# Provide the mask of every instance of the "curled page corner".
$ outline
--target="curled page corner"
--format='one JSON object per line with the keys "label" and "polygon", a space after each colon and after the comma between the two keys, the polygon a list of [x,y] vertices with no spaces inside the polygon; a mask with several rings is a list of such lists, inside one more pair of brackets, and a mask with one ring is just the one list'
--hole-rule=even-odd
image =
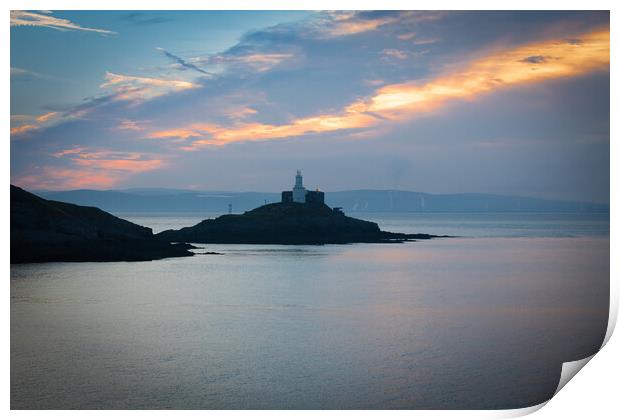
{"label": "curled page corner", "polygon": [[[563,363],[559,382],[553,396],[554,396],[580,371],[594,356],[596,353],[588,357],[578,360]],[[518,409],[502,410],[498,412],[496,418],[513,418],[526,416],[539,410],[545,406],[551,399],[550,399],[539,404]]]}
{"label": "curled page corner", "polygon": [[522,408],[514,409],[502,410],[497,412],[494,418],[499,418],[503,419],[512,418],[523,417],[531,414],[539,410],[547,404],[549,400],[532,406]]}
{"label": "curled page corner", "polygon": [[595,354],[585,358],[573,361],[563,363],[562,368],[560,379],[557,387],[554,393],[554,397],[584,366],[595,356],[596,352]]}
{"label": "curled page corner", "polygon": [[[601,346],[597,352],[585,358],[573,361],[563,363],[560,378],[556,389],[553,395],[554,397],[608,342],[615,329],[618,311],[618,301],[615,297],[613,289],[610,294],[612,298],[610,302],[609,316],[607,328],[605,337]],[[539,410],[545,406],[551,399],[533,406],[516,409],[502,410],[498,412],[495,418],[513,418],[526,416]]]}

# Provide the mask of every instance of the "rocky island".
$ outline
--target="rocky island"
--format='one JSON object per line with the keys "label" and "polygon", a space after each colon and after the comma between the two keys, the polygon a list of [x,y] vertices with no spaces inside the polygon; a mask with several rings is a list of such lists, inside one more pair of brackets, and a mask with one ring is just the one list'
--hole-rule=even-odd
{"label": "rocky island", "polygon": [[310,244],[382,243],[399,242],[433,238],[438,236],[424,234],[407,234],[382,231],[376,223],[346,216],[339,207],[332,209],[324,203],[324,193],[320,191],[307,191],[303,186],[301,174],[298,170],[294,189],[282,192],[282,200],[278,203],[267,204],[241,214],[233,214],[223,215],[217,218],[204,220],[194,226],[175,230],[168,230],[155,235],[160,239],[171,242],[177,242],[235,244],[293,244],[297,245]]}
{"label": "rocky island", "polygon": [[189,250],[192,246],[184,244],[171,244],[155,237],[150,229],[116,217],[97,208],[43,199],[11,184],[10,189],[11,212],[10,255],[11,263],[63,261],[67,262],[106,261],[141,261],[193,255]]}
{"label": "rocky island", "polygon": [[376,223],[345,216],[339,209],[333,209],[322,203],[292,203],[276,203],[268,204],[242,214],[223,215],[214,219],[206,219],[194,226],[180,229],[163,231],[155,236],[163,240],[175,242],[234,244],[260,244],[307,245],[362,243],[378,243],[401,242],[422,239],[429,239],[436,236],[424,234],[407,234],[381,231]]}

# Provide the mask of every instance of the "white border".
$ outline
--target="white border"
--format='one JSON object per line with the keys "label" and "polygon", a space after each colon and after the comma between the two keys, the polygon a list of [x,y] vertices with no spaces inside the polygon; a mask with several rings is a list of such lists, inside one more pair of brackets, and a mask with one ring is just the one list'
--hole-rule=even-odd
{"label": "white border", "polygon": [[[3,1],[5,23],[1,30],[3,46],[0,70],[4,87],[4,99],[1,104],[4,117],[1,122],[4,149],[2,171],[5,180],[0,219],[0,231],[5,239],[2,243],[2,256],[5,272],[9,272],[9,215],[10,151],[9,147],[10,83],[10,44],[9,9],[30,10],[113,10],[169,9],[172,4],[174,9],[251,10],[307,10],[388,9],[444,10],[553,10],[611,10],[611,75],[611,115],[617,115],[617,87],[614,71],[618,68],[615,30],[618,26],[617,9],[614,2],[597,0],[581,1],[567,0],[563,1],[531,0],[493,2],[476,0],[466,2],[438,0],[434,1],[362,0],[303,1],[277,0],[250,1],[234,0],[221,1],[159,0],[144,1],[128,0],[118,2],[95,0],[88,1],[66,0],[18,1]],[[617,319],[619,295],[618,291],[619,265],[611,258],[611,301],[610,318],[604,351],[596,355],[579,376],[578,380],[572,381],[555,397],[546,404],[519,410],[489,411],[300,411],[184,411],[180,412],[158,411],[37,411],[12,411],[9,415],[19,418],[41,417],[64,418],[133,416],[155,418],[168,418],[172,415],[190,418],[201,418],[205,415],[226,418],[235,418],[239,416],[268,419],[284,419],[293,415],[299,418],[313,418],[317,415],[338,418],[372,418],[376,417],[407,418],[414,416],[418,418],[499,418],[521,416],[535,411],[534,418],[582,419],[587,416],[594,418],[607,418],[618,412],[617,385],[620,348],[617,338],[609,341]],[[611,142],[611,214],[618,213],[618,148],[616,142]],[[9,339],[2,348],[4,380],[0,397],[4,408],[8,411],[10,404],[10,364]],[[8,285],[3,288],[4,316],[2,331],[4,338],[10,338],[10,299]],[[611,256],[619,255],[617,242],[618,228],[616,219],[611,218]],[[611,139],[617,134],[615,119],[611,118]],[[536,411],[545,405],[549,405],[544,410]],[[5,279],[10,279],[10,271]]]}

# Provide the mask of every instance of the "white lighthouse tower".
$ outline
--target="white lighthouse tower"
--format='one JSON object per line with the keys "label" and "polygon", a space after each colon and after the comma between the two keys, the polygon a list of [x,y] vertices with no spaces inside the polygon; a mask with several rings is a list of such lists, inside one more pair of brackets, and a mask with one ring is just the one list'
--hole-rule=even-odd
{"label": "white lighthouse tower", "polygon": [[293,202],[305,203],[306,199],[306,190],[303,185],[303,181],[301,171],[297,169],[297,173],[295,179],[295,185],[292,191]]}

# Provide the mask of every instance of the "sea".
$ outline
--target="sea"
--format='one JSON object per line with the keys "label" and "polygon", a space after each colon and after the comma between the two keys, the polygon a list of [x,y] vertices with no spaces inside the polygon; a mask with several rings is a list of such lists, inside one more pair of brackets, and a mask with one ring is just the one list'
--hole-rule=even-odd
{"label": "sea", "polygon": [[[217,252],[221,255],[203,255],[146,262],[21,264],[10,266],[11,409],[506,409],[533,406],[551,398],[557,387],[563,363],[590,356],[600,348],[606,331],[609,306],[610,251],[609,214],[501,213],[349,213],[354,217],[377,222],[383,230],[407,233],[427,233],[454,237],[395,244],[368,244],[305,246],[246,245],[202,245],[195,252]],[[192,225],[217,214],[116,214],[158,232]]]}

